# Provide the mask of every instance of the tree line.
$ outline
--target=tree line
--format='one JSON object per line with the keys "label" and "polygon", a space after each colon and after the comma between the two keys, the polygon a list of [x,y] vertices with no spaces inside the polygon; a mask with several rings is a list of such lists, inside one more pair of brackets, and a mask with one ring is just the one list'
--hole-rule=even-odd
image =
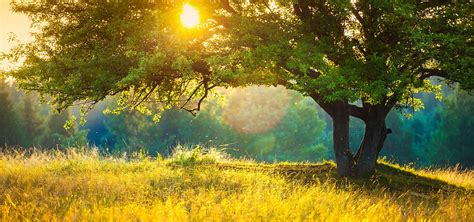
{"label": "tree line", "polygon": [[[71,146],[96,146],[103,152],[116,153],[132,153],[143,152],[153,156],[166,156],[173,152],[173,148],[180,145],[189,146],[217,147],[237,158],[251,158],[260,161],[309,161],[314,162],[333,158],[331,120],[313,100],[298,93],[281,88],[257,87],[250,87],[243,89],[223,90],[224,102],[217,97],[209,100],[198,115],[194,116],[184,110],[172,109],[164,111],[159,122],[153,121],[153,116],[143,114],[137,111],[125,111],[115,115],[102,113],[105,108],[116,105],[117,100],[111,99],[91,112],[85,125],[77,125],[67,130],[63,127],[74,112],[77,116],[79,107],[59,114],[46,105],[41,104],[36,96],[29,95],[0,80],[0,105],[2,114],[0,120],[0,141],[2,145],[28,147],[34,146],[45,149],[64,148]],[[417,166],[453,166],[459,163],[463,167],[472,167],[474,163],[474,152],[471,147],[474,142],[474,99],[458,88],[449,89],[445,86],[443,92],[444,97],[441,101],[429,94],[418,95],[424,102],[425,108],[415,114],[408,110],[404,113],[392,112],[388,115],[387,122],[391,127],[395,136],[388,138],[381,155],[402,164],[416,163]],[[363,123],[355,119],[351,119],[351,144],[357,144],[363,134]],[[263,120],[260,127],[255,120],[272,114],[277,106],[284,106],[284,113],[273,123],[268,124],[272,119]],[[245,112],[229,113],[229,109],[234,110],[245,107]],[[227,121],[225,115],[232,115],[232,119]],[[286,95],[287,101],[279,100]],[[256,104],[250,109],[250,104]]]}

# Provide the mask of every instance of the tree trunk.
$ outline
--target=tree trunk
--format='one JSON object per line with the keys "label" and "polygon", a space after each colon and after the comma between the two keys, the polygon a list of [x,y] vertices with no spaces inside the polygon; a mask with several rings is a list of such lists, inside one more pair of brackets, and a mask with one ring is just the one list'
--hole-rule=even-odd
{"label": "tree trunk", "polygon": [[333,145],[336,161],[336,168],[339,175],[344,177],[352,175],[352,171],[354,162],[354,158],[349,146],[349,125],[350,107],[348,101],[339,101],[327,102],[318,94],[311,94],[311,97],[318,103],[320,107],[324,110],[331,116],[333,123]]}
{"label": "tree trunk", "polygon": [[382,124],[380,120],[372,120],[368,122],[367,121],[366,126],[365,133],[358,152],[356,156],[355,164],[354,169],[354,176],[359,177],[369,177],[373,174],[375,167],[376,161],[378,157],[380,143],[383,137],[382,128]]}
{"label": "tree trunk", "polygon": [[355,177],[359,177],[366,178],[371,176],[374,172],[377,159],[379,153],[383,146],[383,144],[390,130],[386,128],[385,119],[390,109],[384,106],[378,105],[367,107],[367,113],[365,121],[365,131],[363,139],[361,143],[358,151],[355,157],[353,172]]}
{"label": "tree trunk", "polygon": [[333,120],[333,137],[334,149],[337,167],[337,171],[340,176],[350,176],[353,166],[353,155],[349,147],[349,113],[347,103],[338,103],[334,105],[334,110],[330,114]]}
{"label": "tree trunk", "polygon": [[388,128],[386,128],[385,119],[383,124],[382,131],[382,137],[379,143],[378,148],[377,155],[379,155],[384,145],[384,143],[388,135],[392,133],[392,130]]}

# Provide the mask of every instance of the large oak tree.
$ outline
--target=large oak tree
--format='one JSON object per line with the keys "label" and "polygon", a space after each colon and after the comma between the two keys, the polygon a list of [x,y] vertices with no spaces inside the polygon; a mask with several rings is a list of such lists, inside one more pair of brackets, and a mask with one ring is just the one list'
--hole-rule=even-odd
{"label": "large oak tree", "polygon": [[[165,107],[178,106],[192,112],[197,111],[211,89],[217,86],[239,86],[251,84],[279,84],[312,97],[333,119],[334,131],[334,147],[338,172],[344,176],[369,176],[373,173],[378,154],[390,130],[385,126],[385,118],[392,108],[420,107],[420,102],[412,97],[413,93],[424,91],[436,92],[437,87],[431,84],[429,77],[438,76],[451,83],[459,82],[464,89],[470,90],[474,85],[472,35],[472,5],[467,1],[452,3],[447,1],[383,0],[340,0],[248,1],[190,1],[200,10],[203,23],[195,29],[185,29],[178,23],[182,4],[166,4],[170,1],[125,0],[121,1],[81,1],[70,4],[52,1],[13,4],[15,10],[29,15],[38,29],[34,42],[19,47],[8,55],[12,58],[25,58],[23,65],[17,70],[10,72],[20,83],[21,87],[51,96],[53,102],[60,110],[75,103],[94,104],[110,95],[121,94],[121,107],[134,108],[146,112],[146,104],[153,102]],[[349,146],[349,119],[350,115],[362,119],[366,124],[365,134],[357,153],[353,154]]]}
{"label": "large oak tree", "polygon": [[[339,174],[366,177],[373,173],[378,155],[387,136],[392,131],[386,127],[385,119],[392,108],[405,109],[419,109],[422,105],[421,101],[414,98],[413,94],[420,91],[439,93],[439,86],[432,85],[430,77],[441,77],[448,83],[460,83],[461,87],[467,90],[472,90],[474,77],[472,56],[474,51],[472,43],[473,30],[472,26],[473,16],[471,3],[467,1],[450,2],[446,1],[319,1],[302,0],[287,2],[267,2],[243,6],[235,5],[229,12],[233,15],[227,18],[229,54],[240,59],[236,70],[241,66],[250,73],[257,71],[277,74],[276,82],[311,97],[333,118],[334,146]],[[364,120],[366,127],[364,137],[356,154],[352,154],[349,144],[349,115]]]}

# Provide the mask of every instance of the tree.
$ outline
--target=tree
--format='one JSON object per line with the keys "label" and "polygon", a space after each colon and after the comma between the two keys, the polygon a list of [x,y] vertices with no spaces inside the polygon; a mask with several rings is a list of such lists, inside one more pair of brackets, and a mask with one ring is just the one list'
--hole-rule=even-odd
{"label": "tree", "polygon": [[[215,86],[238,86],[252,84],[280,84],[312,97],[332,118],[334,147],[338,174],[366,177],[373,173],[377,157],[390,130],[386,128],[385,119],[391,108],[409,106],[418,107],[421,103],[410,95],[417,91],[437,91],[426,79],[432,76],[440,76],[451,82],[460,82],[463,89],[470,89],[474,86],[472,67],[472,6],[466,1],[451,3],[444,1],[367,1],[317,1],[313,0],[236,2],[220,1],[218,5],[197,2],[205,22],[198,28],[188,30],[177,24],[180,8],[160,1],[132,0],[67,3],[53,1],[14,4],[14,9],[29,15],[39,29],[35,41],[14,50],[9,57],[26,59],[21,68],[9,73],[19,79],[21,87],[52,96],[52,101],[60,110],[79,101],[92,105],[110,95],[121,94],[120,105],[147,113],[146,101],[152,101],[165,108],[176,106],[194,113]],[[349,119],[351,115],[364,121],[365,133],[357,153],[352,155],[349,145]],[[358,100],[363,106],[353,105]]]}
{"label": "tree", "polygon": [[435,113],[440,116],[440,123],[436,130],[434,130],[429,146],[432,151],[428,158],[432,164],[445,165],[451,161],[458,163],[465,167],[472,167],[474,159],[472,144],[474,144],[474,136],[472,130],[467,129],[474,129],[474,121],[473,117],[474,113],[474,98],[458,88],[456,88],[455,94],[449,95],[445,102],[446,108],[439,106]]}
{"label": "tree", "polygon": [[22,128],[24,132],[24,137],[22,144],[26,147],[31,147],[36,145],[40,145],[41,141],[44,136],[43,131],[45,127],[44,125],[44,121],[39,114],[39,109],[38,111],[39,106],[36,106],[40,103],[35,102],[36,100],[35,96],[31,94],[26,94],[23,99],[22,116],[21,114],[22,119],[21,124],[22,122]]}
{"label": "tree", "polygon": [[[296,92],[287,90],[282,87],[253,87],[219,90],[223,100],[210,98],[205,104],[200,112],[194,117],[187,112],[177,109],[164,110],[158,123],[153,123],[151,117],[135,112],[124,111],[118,115],[88,115],[89,119],[86,125],[91,131],[90,138],[92,142],[104,149],[108,148],[112,151],[123,151],[132,152],[141,149],[153,154],[169,155],[177,145],[202,145],[206,147],[221,147],[234,156],[250,156],[264,161],[299,160],[308,160],[315,161],[324,158],[327,153],[327,147],[321,143],[326,123],[319,118],[314,102],[309,98],[305,98]],[[279,98],[284,96],[288,98],[283,101]],[[95,110],[97,114],[102,110]]]}
{"label": "tree", "polygon": [[66,109],[59,113],[55,113],[51,110],[48,116],[48,118],[46,124],[46,131],[44,140],[42,141],[42,145],[44,146],[51,147],[55,147],[59,146],[61,142],[61,138],[69,136],[72,134],[74,134],[74,130],[70,129],[68,131],[65,127],[66,122],[67,122],[70,117],[70,113],[69,109]]}
{"label": "tree", "polygon": [[[146,110],[144,101],[149,100],[160,103],[164,107],[178,106],[195,113],[190,103],[193,98],[205,98],[209,89],[215,88],[209,76],[210,72],[202,60],[206,57],[197,32],[188,32],[177,23],[180,8],[170,5],[143,0],[133,0],[129,1],[81,2],[75,3],[53,2],[13,3],[13,10],[30,15],[33,23],[39,30],[33,43],[19,46],[8,56],[12,59],[25,58],[22,67],[9,73],[17,79],[21,88],[38,92],[42,95],[49,95],[52,104],[58,109],[64,109],[78,102],[89,107],[111,95],[121,94],[122,104],[129,108]],[[201,104],[201,99],[197,106]]]}
{"label": "tree", "polygon": [[21,142],[22,136],[20,128],[18,127],[20,120],[18,114],[14,108],[12,103],[9,97],[8,87],[9,87],[4,78],[0,75],[0,147],[19,144]]}
{"label": "tree", "polygon": [[[405,108],[410,107],[417,109],[422,105],[419,99],[413,98],[413,93],[421,91],[432,92],[439,92],[440,88],[431,84],[428,78],[435,76],[443,77],[448,83],[459,82],[463,88],[469,90],[473,88],[472,27],[472,5],[466,1],[451,3],[447,1],[431,1],[425,2],[403,1],[293,1],[289,3],[258,4],[241,9],[233,10],[238,21],[234,21],[237,28],[231,28],[228,45],[233,47],[232,53],[239,52],[243,67],[248,67],[249,71],[260,70],[271,70],[279,75],[280,83],[312,97],[332,117],[334,148],[339,174],[367,177],[373,174],[378,155],[390,130],[386,128],[385,118],[393,108]],[[353,116],[362,120],[365,124],[365,133],[357,153],[353,155],[349,146],[349,116]],[[355,105],[356,100],[361,102],[361,106]],[[241,28],[240,24],[245,24],[245,28]]]}
{"label": "tree", "polygon": [[[473,34],[472,23],[472,6],[468,1],[456,3],[437,1],[430,1],[426,3],[400,2],[395,1],[389,4],[382,2],[369,2],[361,1],[351,7],[352,12],[361,26],[362,40],[362,53],[367,60],[360,71],[370,75],[371,71],[376,76],[363,76],[369,89],[364,91],[370,95],[361,96],[363,105],[360,112],[354,113],[356,117],[361,118],[366,124],[365,135],[356,157],[356,174],[366,176],[371,174],[377,157],[389,132],[385,125],[385,119],[392,108],[403,108],[408,105],[416,109],[421,105],[420,100],[413,97],[413,93],[421,90],[432,92],[439,91],[440,87],[435,88],[428,78],[435,76],[444,77],[447,82],[460,82],[463,88],[469,90],[473,88],[473,52],[472,41],[468,38]],[[378,84],[384,87],[381,89],[377,89]]]}

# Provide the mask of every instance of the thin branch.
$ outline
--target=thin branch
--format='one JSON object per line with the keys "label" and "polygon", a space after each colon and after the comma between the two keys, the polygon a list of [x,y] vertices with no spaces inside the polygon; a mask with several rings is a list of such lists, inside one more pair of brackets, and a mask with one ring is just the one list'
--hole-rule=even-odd
{"label": "thin branch", "polygon": [[200,99],[198,102],[197,107],[193,109],[189,109],[183,108],[185,110],[189,112],[194,116],[196,116],[197,112],[200,111],[202,103],[207,97],[210,90],[218,86],[216,85],[210,86],[209,87],[207,82],[208,81],[204,82],[204,90],[205,90],[204,94]]}
{"label": "thin branch", "polygon": [[204,84],[204,81],[202,82],[195,88],[186,101],[186,102],[179,108],[184,109],[187,104],[191,101],[194,96],[198,91]]}
{"label": "thin branch", "polygon": [[141,100],[142,101],[140,101],[133,106],[133,109],[137,108],[140,104],[141,104],[153,93],[156,88],[157,88],[158,84],[155,84],[150,90]]}

